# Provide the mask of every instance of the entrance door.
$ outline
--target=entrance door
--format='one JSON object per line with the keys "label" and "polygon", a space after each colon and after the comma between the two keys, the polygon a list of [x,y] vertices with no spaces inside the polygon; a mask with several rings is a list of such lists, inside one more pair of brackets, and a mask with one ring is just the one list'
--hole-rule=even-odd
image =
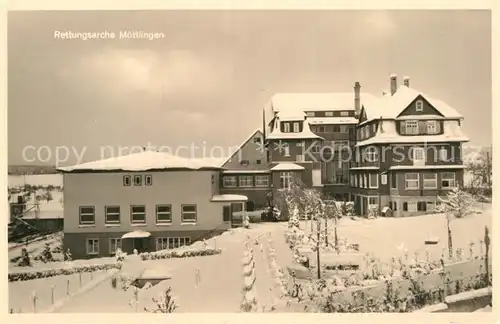
{"label": "entrance door", "polygon": [[144,239],[142,238],[134,238],[133,244],[133,248],[137,250],[140,253],[144,252]]}

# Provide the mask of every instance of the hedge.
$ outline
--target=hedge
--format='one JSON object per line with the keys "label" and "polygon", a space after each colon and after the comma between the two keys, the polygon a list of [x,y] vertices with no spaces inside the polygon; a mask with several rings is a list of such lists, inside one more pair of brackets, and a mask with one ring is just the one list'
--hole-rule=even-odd
{"label": "hedge", "polygon": [[121,269],[121,263],[110,263],[108,264],[87,265],[83,265],[72,267],[63,268],[45,269],[28,269],[24,271],[9,273],[8,276],[8,282],[23,281],[45,278],[50,277],[62,275],[70,275],[76,273],[86,272],[90,272],[114,269]]}
{"label": "hedge", "polygon": [[143,261],[148,260],[153,260],[175,258],[183,258],[200,256],[204,256],[219,255],[222,251],[221,249],[205,248],[200,249],[172,250],[164,250],[153,252],[140,253],[140,256]]}

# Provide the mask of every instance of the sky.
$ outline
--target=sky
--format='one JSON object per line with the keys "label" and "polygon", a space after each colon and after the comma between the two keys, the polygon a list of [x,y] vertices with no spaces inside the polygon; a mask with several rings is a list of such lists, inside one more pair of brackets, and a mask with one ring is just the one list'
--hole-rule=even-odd
{"label": "sky", "polygon": [[[464,116],[463,130],[473,145],[492,145],[491,60],[491,17],[489,11],[413,10],[395,11],[189,11],[26,11],[8,12],[8,164],[73,164],[118,154],[148,144],[154,147],[188,147],[203,156],[203,148],[220,147],[228,152],[262,126],[262,108],[275,92],[352,92],[354,82],[359,81],[363,91],[378,95],[388,88],[390,73],[410,77],[412,87],[448,103]],[[54,36],[59,32],[119,32],[128,30],[162,33],[163,37],[151,40],[139,39],[61,39]]]}

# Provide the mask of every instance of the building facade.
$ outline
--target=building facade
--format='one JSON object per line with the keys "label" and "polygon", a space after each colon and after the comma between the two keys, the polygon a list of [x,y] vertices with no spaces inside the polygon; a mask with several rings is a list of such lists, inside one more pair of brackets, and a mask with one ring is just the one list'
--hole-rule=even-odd
{"label": "building facade", "polygon": [[64,247],[70,249],[74,258],[100,257],[114,255],[118,247],[130,254],[136,248],[139,252],[160,250],[182,246],[204,238],[212,233],[221,232],[231,227],[231,219],[232,209],[245,210],[246,197],[234,195],[220,195],[218,180],[221,171],[220,167],[203,160],[185,159],[158,152],[147,151],[116,158],[82,164],[69,168],[62,168],[64,189]]}

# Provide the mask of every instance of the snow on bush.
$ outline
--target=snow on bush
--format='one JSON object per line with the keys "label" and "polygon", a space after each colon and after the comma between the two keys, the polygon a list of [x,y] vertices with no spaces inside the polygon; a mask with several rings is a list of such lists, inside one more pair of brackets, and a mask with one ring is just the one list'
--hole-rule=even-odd
{"label": "snow on bush", "polygon": [[108,264],[86,265],[82,265],[71,267],[66,267],[51,269],[30,269],[25,271],[9,273],[8,276],[8,282],[23,281],[44,278],[62,275],[68,275],[76,273],[85,272],[92,272],[104,270],[117,269],[121,269],[121,264],[117,263],[112,263]]}
{"label": "snow on bush", "polygon": [[176,250],[164,250],[153,252],[147,252],[139,254],[142,260],[153,260],[175,258],[182,258],[202,256],[219,255],[217,254],[223,253],[221,249],[206,248],[202,247],[197,249],[193,248],[189,248]]}

